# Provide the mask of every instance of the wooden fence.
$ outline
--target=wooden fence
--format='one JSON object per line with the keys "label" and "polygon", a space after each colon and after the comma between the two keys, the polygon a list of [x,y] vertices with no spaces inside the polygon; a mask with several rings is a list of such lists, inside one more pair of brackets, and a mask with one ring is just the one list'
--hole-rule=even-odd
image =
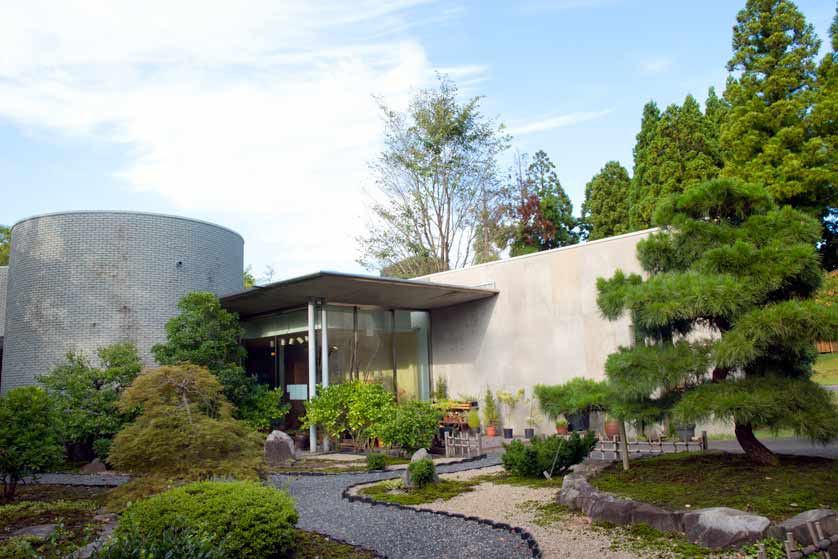
{"label": "wooden fence", "polygon": [[838,352],[838,341],[821,341],[817,343],[817,349],[818,353],[833,353]]}
{"label": "wooden fence", "polygon": [[[684,441],[672,440],[628,440],[628,455],[640,455],[645,456],[683,452],[700,452],[707,449],[707,435],[705,430],[697,440]],[[600,459],[619,459],[622,443],[617,436],[610,440],[601,438],[591,454],[595,456],[598,452]]]}
{"label": "wooden fence", "polygon": [[482,449],[481,436],[478,434],[472,434],[465,432],[454,434],[445,431],[445,457],[465,457],[470,458],[482,455]]}
{"label": "wooden fence", "polygon": [[[819,522],[807,522],[807,529],[811,543],[809,545],[801,546],[796,542],[792,532],[787,532],[786,539],[784,542],[784,549],[787,559],[798,559],[811,558],[830,559],[830,554],[829,550],[833,545],[838,544],[838,534],[827,536],[825,535]],[[758,559],[767,559],[768,557],[764,544],[758,544]]]}

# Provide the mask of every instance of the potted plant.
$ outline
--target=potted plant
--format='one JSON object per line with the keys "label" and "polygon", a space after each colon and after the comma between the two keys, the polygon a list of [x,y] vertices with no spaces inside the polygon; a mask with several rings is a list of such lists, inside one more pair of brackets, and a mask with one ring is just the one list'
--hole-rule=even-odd
{"label": "potted plant", "polygon": [[535,433],[535,427],[542,422],[543,418],[536,410],[536,403],[534,398],[529,398],[527,401],[529,405],[529,414],[526,419],[527,428],[525,428],[525,434],[524,432],[525,439],[532,439]]}
{"label": "potted plant", "polygon": [[562,435],[567,435],[569,431],[568,425],[568,421],[563,417],[561,417],[555,421],[555,429],[557,434]]}
{"label": "potted plant", "polygon": [[486,426],[486,435],[492,437],[497,436],[497,426],[499,415],[496,402],[493,394],[489,388],[487,388],[484,398],[484,408],[483,413]]}
{"label": "potted plant", "polygon": [[476,409],[471,409],[467,415],[467,423],[471,432],[476,433],[480,433],[480,418],[478,413]]}
{"label": "potted plant", "polygon": [[[524,393],[524,389],[520,389],[515,393],[504,391],[497,391],[497,400],[505,407],[507,412],[505,416],[511,420],[512,414],[518,403],[523,399]],[[504,427],[503,434],[505,439],[513,439],[513,428],[511,427]]]}
{"label": "potted plant", "polygon": [[606,419],[604,425],[604,430],[606,437],[610,440],[614,440],[615,438],[620,436],[620,426],[619,419],[610,415],[606,415]]}

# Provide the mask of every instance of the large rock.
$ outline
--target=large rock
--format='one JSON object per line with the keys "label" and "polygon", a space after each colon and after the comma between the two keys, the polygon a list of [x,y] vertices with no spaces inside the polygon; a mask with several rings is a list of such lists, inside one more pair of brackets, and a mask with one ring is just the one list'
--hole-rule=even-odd
{"label": "large rock", "polygon": [[[418,449],[412,456],[410,462],[412,463],[424,460],[432,460],[431,455],[424,449]],[[407,489],[413,488],[415,485],[412,481],[410,475],[409,466],[401,473],[402,482],[402,486]],[[439,481],[439,476],[434,472],[434,482]]]}
{"label": "large rock", "polygon": [[416,451],[411,457],[410,463],[415,462],[427,459],[431,459],[430,455],[426,449],[423,448]]}
{"label": "large rock", "polygon": [[265,459],[269,465],[281,465],[289,461],[296,459],[294,441],[291,436],[279,430],[275,430],[270,433],[267,438],[264,447]]}
{"label": "large rock", "polygon": [[46,539],[50,537],[56,530],[56,524],[43,524],[33,526],[25,527],[17,530],[11,534],[13,537],[20,536],[28,536]]}
{"label": "large rock", "polygon": [[755,542],[766,535],[771,524],[768,518],[725,507],[716,507],[688,512],[683,515],[683,525],[688,540],[693,543],[714,549],[735,546],[739,546]]}
{"label": "large rock", "polygon": [[99,458],[95,458],[94,460],[87,464],[81,467],[79,471],[83,474],[96,474],[103,473],[107,471],[106,465],[101,462]]}
{"label": "large rock", "polygon": [[784,540],[787,532],[792,532],[795,541],[804,545],[811,545],[813,542],[807,527],[807,522],[815,523],[819,522],[824,535],[827,537],[838,534],[838,511],[830,509],[813,509],[801,513],[781,523],[772,529],[772,535],[779,539]]}

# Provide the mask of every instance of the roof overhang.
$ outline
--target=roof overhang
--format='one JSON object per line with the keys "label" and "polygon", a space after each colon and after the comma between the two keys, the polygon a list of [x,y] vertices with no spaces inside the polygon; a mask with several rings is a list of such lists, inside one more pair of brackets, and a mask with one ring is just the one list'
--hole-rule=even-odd
{"label": "roof overhang", "polygon": [[303,306],[311,300],[325,300],[329,303],[415,310],[428,310],[460,304],[496,296],[498,291],[494,289],[446,284],[419,280],[411,280],[322,271],[308,275],[251,288],[241,292],[221,297],[221,304],[225,309],[238,313],[242,318]]}

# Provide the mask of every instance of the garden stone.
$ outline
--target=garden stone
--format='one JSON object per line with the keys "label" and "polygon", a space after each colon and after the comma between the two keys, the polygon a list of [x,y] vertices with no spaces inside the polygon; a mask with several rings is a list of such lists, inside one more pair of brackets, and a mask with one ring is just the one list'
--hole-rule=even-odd
{"label": "garden stone", "polygon": [[829,537],[838,533],[838,511],[830,509],[813,509],[801,513],[784,521],[774,528],[772,528],[772,534],[779,539],[784,540],[787,532],[792,532],[795,541],[805,545],[810,545],[813,543],[807,527],[807,522],[815,523],[819,522],[825,536]]}
{"label": "garden stone", "polygon": [[[410,462],[412,463],[424,460],[433,460],[426,449],[418,449],[412,456]],[[401,472],[402,483],[403,487],[407,489],[415,488],[415,486],[410,478],[409,467]],[[435,473],[433,482],[439,481],[439,476]]]}
{"label": "garden stone", "polygon": [[278,430],[274,430],[267,437],[264,447],[264,453],[266,461],[271,465],[280,465],[292,460],[296,459],[294,440],[287,434]]}
{"label": "garden stone", "polygon": [[94,460],[87,464],[81,467],[79,471],[83,474],[97,474],[106,472],[107,468],[105,464],[103,464],[99,458],[95,458]]}
{"label": "garden stone", "polygon": [[765,536],[771,524],[768,518],[725,507],[717,507],[688,512],[683,515],[683,523],[687,538],[690,542],[713,549],[747,544],[755,542]]}
{"label": "garden stone", "polygon": [[432,459],[426,449],[423,448],[416,451],[411,457],[410,463],[415,462],[427,459]]}
{"label": "garden stone", "polygon": [[21,536],[30,536],[43,539],[46,539],[53,535],[56,530],[56,524],[44,524],[42,525],[38,525],[21,528],[12,533],[12,537]]}

